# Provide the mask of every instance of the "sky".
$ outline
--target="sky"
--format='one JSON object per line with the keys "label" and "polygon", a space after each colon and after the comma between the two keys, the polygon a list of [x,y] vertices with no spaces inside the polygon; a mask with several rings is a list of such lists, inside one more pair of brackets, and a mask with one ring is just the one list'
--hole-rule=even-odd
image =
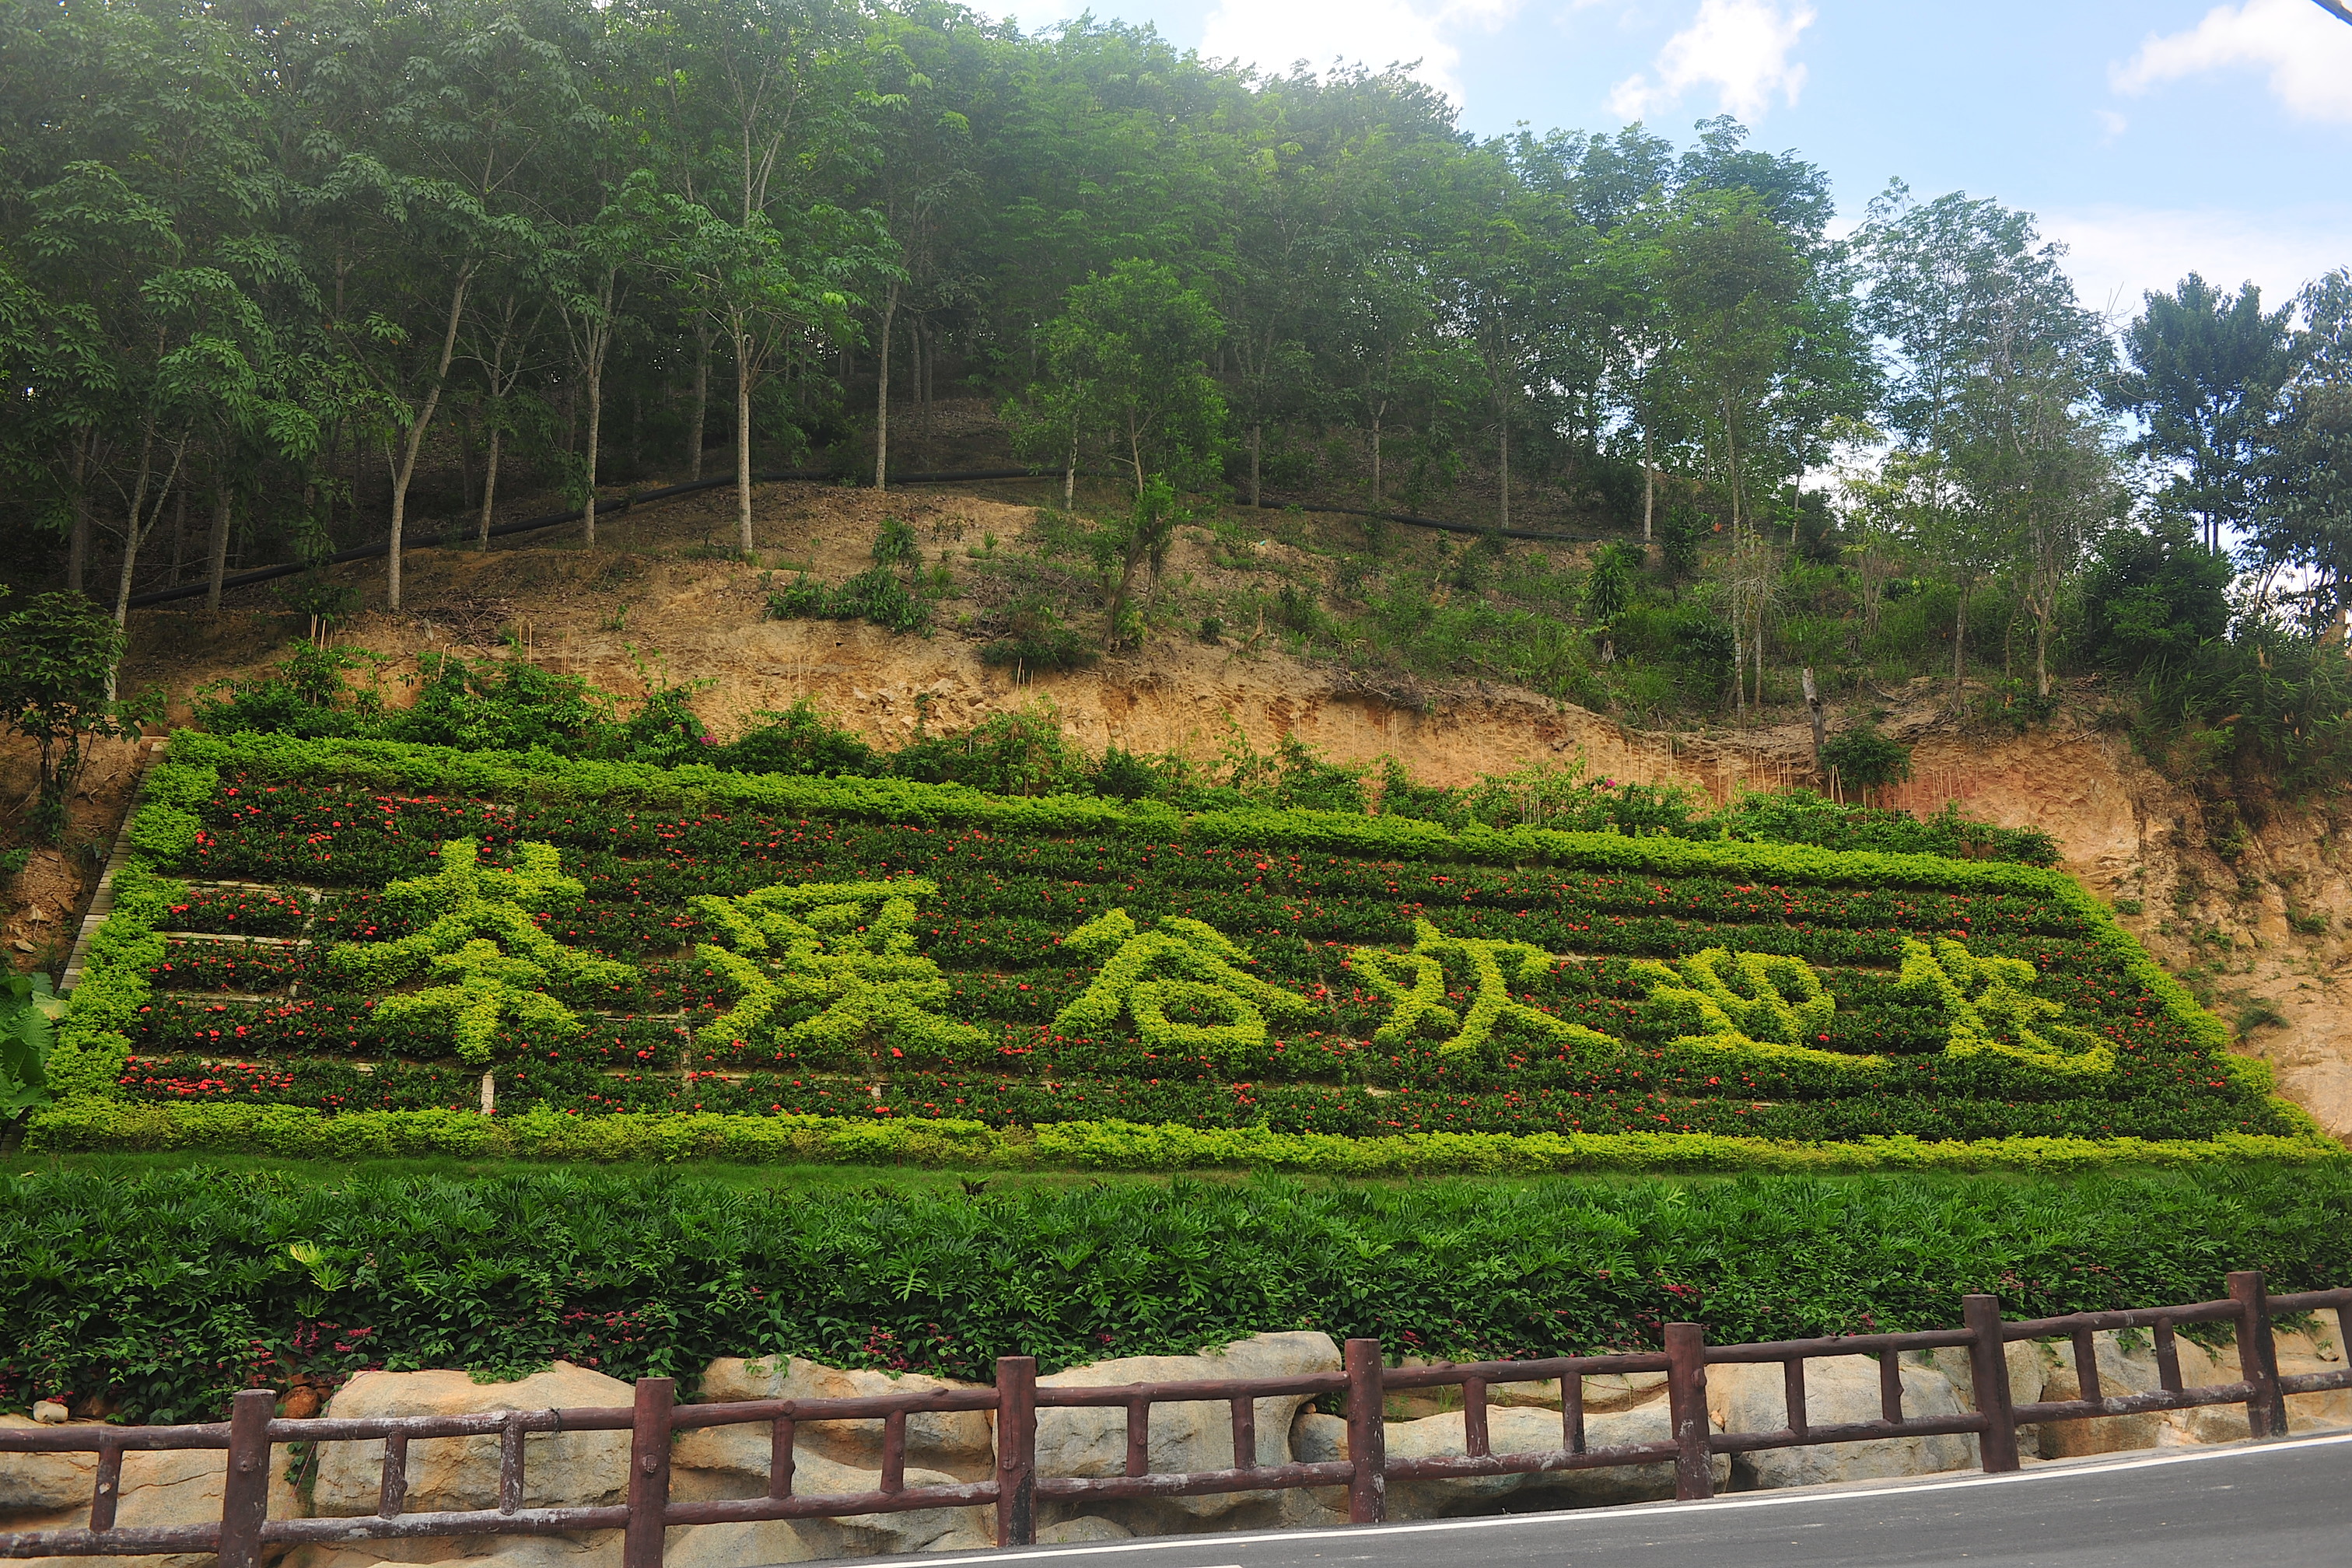
{"label": "sky", "polygon": [[[1973,0],[1961,5],[1892,0],[1093,0],[1097,16],[1151,24],[1178,46],[1272,70],[1345,60],[1378,67],[1405,62],[1459,105],[1465,130],[1491,136],[1521,125],[1609,132],[1633,120],[1685,142],[1696,120],[1729,111],[1751,127],[1758,145],[1794,152],[1828,170],[1846,225],[1895,176],[1923,199],[1958,189],[2037,214],[2045,236],[2063,241],[2084,303],[2129,317],[2147,289],[2170,288],[2192,268],[2225,288],[2253,280],[2272,305],[2322,271],[2352,264],[2352,28],[2309,0]],[[1078,0],[1003,0],[997,9],[1034,29],[1088,8]]]}

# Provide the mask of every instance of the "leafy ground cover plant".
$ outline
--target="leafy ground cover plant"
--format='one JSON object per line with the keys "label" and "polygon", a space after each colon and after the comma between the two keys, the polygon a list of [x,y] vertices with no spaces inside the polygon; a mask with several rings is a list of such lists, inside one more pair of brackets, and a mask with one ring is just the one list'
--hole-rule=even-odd
{"label": "leafy ground cover plant", "polygon": [[461,1178],[74,1168],[0,1178],[0,1408],[21,1409],[37,1397],[104,1398],[131,1421],[216,1418],[235,1391],[308,1376],[331,1384],[362,1368],[462,1367],[509,1377],[562,1358],[618,1376],[696,1375],[712,1356],[797,1353],[832,1363],[987,1378],[998,1354],[1034,1354],[1050,1368],[1111,1356],[1189,1351],[1265,1330],[1313,1329],[1446,1357],[1507,1357],[1656,1345],[1665,1320],[1698,1320],[1721,1342],[1953,1325],[1965,1292],[1995,1292],[2012,1316],[2211,1299],[2230,1268],[2263,1268],[2274,1290],[2332,1286],[2352,1274],[2352,1173],[2340,1164],[2289,1171],[2258,1166],[2035,1182],[1937,1176],[1304,1184],[1282,1178],[936,1191],[743,1188],[682,1174],[550,1171]]}
{"label": "leafy ground cover plant", "polygon": [[[1660,1133],[1790,1141],[2310,1138],[2310,1126],[2095,902],[2061,875],[2011,864],[1689,839],[1301,811],[1172,812],[1161,802],[983,795],[950,784],[739,775],[330,742],[188,736],[152,784],[133,841],[177,879],[127,897],[66,1033],[96,1092],[151,1102],[420,1111],[451,1104],[451,1064],[487,1067],[505,1111],[843,1116],[1022,1127],[1109,1121],[1306,1133]],[[515,900],[481,965],[509,966],[524,946],[567,957],[498,981],[502,999],[462,1041],[436,1023],[435,977],[405,975],[422,942],[452,963],[444,913],[383,892],[467,846]],[[211,885],[278,886],[316,915],[309,936],[231,943],[186,928]]]}

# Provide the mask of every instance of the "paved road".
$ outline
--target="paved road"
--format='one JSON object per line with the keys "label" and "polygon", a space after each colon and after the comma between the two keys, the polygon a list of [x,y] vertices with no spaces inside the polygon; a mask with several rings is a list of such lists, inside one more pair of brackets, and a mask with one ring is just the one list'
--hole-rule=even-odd
{"label": "paved road", "polygon": [[1375,1529],[1139,1540],[1110,1544],[879,1560],[893,1568],[994,1568],[994,1564],[1035,1563],[1040,1568],[1402,1568],[1458,1563],[1487,1568],[2346,1568],[2352,1563],[2352,1432],[2304,1439],[2029,1469],[2019,1476],[1744,1494],[1701,1504],[1668,1504],[1413,1523]]}

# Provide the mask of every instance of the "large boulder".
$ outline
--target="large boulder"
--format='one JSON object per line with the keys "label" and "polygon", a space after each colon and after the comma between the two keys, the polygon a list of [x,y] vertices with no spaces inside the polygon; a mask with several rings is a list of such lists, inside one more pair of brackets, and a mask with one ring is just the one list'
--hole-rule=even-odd
{"label": "large boulder", "polygon": [[[975,1386],[920,1374],[834,1369],[796,1356],[755,1359],[722,1358],[710,1363],[700,1383],[699,1402],[717,1403],[783,1398],[802,1399],[867,1397]],[[907,1463],[969,1480],[986,1479],[993,1468],[992,1420],[988,1411],[916,1413],[907,1420]],[[813,1450],[841,1465],[879,1470],[885,1422],[877,1419],[801,1423],[795,1431],[795,1453]],[[756,1430],[747,1427],[702,1429],[692,1436]],[[766,1451],[767,1427],[756,1427],[761,1452]]]}
{"label": "large boulder", "polygon": [[[1391,1480],[1388,1490],[1390,1518],[1402,1520],[1491,1512],[1504,1506],[1500,1500],[1511,1494],[1532,1494],[1550,1507],[1583,1507],[1658,1500],[1674,1496],[1674,1465],[1665,1461],[1640,1466],[1537,1473]],[[1629,1405],[1621,1387],[1612,1408],[1586,1411],[1586,1440],[1589,1449],[1665,1441],[1672,1434],[1662,1381],[1648,1398]],[[1390,1461],[1465,1455],[1467,1450],[1464,1415],[1457,1410],[1411,1420],[1384,1422],[1385,1450]],[[1488,1408],[1489,1452],[1503,1453],[1553,1450],[1564,1446],[1559,1411],[1529,1404]],[[1350,1452],[1346,1421],[1336,1416],[1308,1412],[1294,1426],[1292,1444],[1296,1458],[1309,1462],[1346,1459]],[[1345,1510],[1344,1490],[1317,1489],[1323,1506]],[[1718,1486],[1729,1481],[1730,1461],[1719,1456],[1713,1464]],[[1558,1384],[1548,1384],[1556,1401]]]}
{"label": "large boulder", "polygon": [[[765,1521],[692,1527],[673,1531],[672,1568],[739,1568],[748,1564],[803,1561],[883,1552],[961,1549],[943,1541],[993,1544],[992,1510],[976,1505],[793,1521]],[[761,1497],[767,1492],[771,1446],[770,1426],[756,1423],[682,1431],[673,1447],[671,1498],[690,1501]],[[845,1465],[795,1442],[793,1489],[799,1496],[843,1495],[879,1489],[880,1471]],[[904,1471],[905,1486],[915,1489],[957,1484],[955,1475],[909,1465]]]}
{"label": "large boulder", "polygon": [[[1118,1358],[1040,1377],[1040,1388],[1291,1376],[1339,1370],[1339,1348],[1322,1332],[1264,1333],[1200,1355]],[[1039,1409],[1036,1466],[1041,1476],[1111,1477],[1125,1473],[1126,1413],[1120,1406]],[[1234,1464],[1230,1405],[1218,1401],[1158,1404],[1151,1409],[1148,1464],[1153,1472],[1201,1471],[1231,1468]],[[1247,1508],[1277,1505],[1276,1493],[1256,1490],[1089,1508],[1139,1533],[1171,1532]],[[1289,1429],[1307,1395],[1282,1395],[1255,1401],[1256,1462],[1265,1467],[1289,1462]]]}
{"label": "large boulder", "polygon": [[[443,1415],[629,1405],[635,1397],[630,1384],[560,1361],[545,1371],[512,1382],[479,1383],[462,1371],[361,1372],[337,1391],[325,1410],[329,1417]],[[524,1506],[531,1508],[605,1504],[625,1500],[630,1435],[625,1430],[530,1434],[524,1440]],[[408,1445],[406,1511],[419,1512],[496,1508],[499,1498],[499,1438],[490,1436],[415,1440]],[[378,1508],[384,1447],[382,1439],[322,1444],[311,1497],[316,1514],[339,1517],[373,1514]]]}
{"label": "large boulder", "polygon": [[[213,1450],[127,1451],[123,1458],[115,1523],[121,1528],[160,1528],[216,1522],[222,1510],[226,1468],[226,1452]],[[95,1453],[0,1455],[0,1531],[30,1531],[86,1528],[96,1479]],[[210,1568],[215,1560],[211,1553],[173,1553],[154,1556],[35,1558],[25,1560],[55,1568]],[[271,1452],[268,1512],[274,1518],[299,1517],[306,1511],[296,1490],[284,1479],[293,1465],[288,1450],[281,1446]],[[0,1417],[0,1425],[22,1427],[35,1425],[22,1416]],[[96,1426],[96,1421],[71,1424]]]}
{"label": "large boulder", "polygon": [[[2221,1443],[2248,1439],[2251,1429],[2242,1403],[2131,1415],[2042,1424],[2038,1431],[2040,1455],[2050,1459],[2164,1447]],[[2162,1386],[2151,1336],[2134,1332],[2102,1332],[2093,1336],[2101,1392],[2106,1395],[2155,1391]],[[2344,1352],[2327,1325],[2321,1323],[2303,1331],[2276,1333],[2273,1344],[2281,1374],[2342,1370]],[[2242,1373],[2233,1340],[2210,1349],[2183,1336],[2174,1340],[2183,1386],[2235,1383]],[[2287,1401],[2290,1433],[2352,1426],[2352,1390],[2291,1395]],[[2037,1346],[2048,1363],[2039,1398],[2052,1402],[2081,1397],[2081,1385],[2070,1344]]]}
{"label": "large boulder", "polygon": [[[1979,1460],[1972,1434],[1906,1436],[1764,1450],[1738,1456],[1734,1472],[1742,1487],[1775,1488],[1930,1474],[1975,1468]],[[1709,1416],[1719,1431],[1744,1433],[1776,1431],[1788,1426],[1783,1364],[1778,1363],[1717,1364],[1707,1368]],[[1811,1359],[1805,1365],[1805,1406],[1809,1425],[1817,1427],[1879,1420],[1883,1415],[1879,1363],[1873,1357],[1854,1355]],[[1912,1355],[1900,1364],[1904,1414],[1913,1419],[1962,1415],[1963,1402],[1947,1376],[1928,1359]]]}

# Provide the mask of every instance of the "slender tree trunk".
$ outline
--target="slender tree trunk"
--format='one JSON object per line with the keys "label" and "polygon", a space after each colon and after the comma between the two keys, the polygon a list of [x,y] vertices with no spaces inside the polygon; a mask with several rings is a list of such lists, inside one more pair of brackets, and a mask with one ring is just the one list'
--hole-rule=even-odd
{"label": "slender tree trunk", "polygon": [[225,480],[215,488],[211,536],[208,542],[208,574],[205,606],[208,611],[217,612],[221,607],[231,526],[231,489]]}
{"label": "slender tree trunk", "polygon": [[1071,430],[1065,471],[1064,496],[1064,509],[1066,512],[1074,508],[1075,472],[1078,453],[1078,431],[1075,416],[1071,425]]}
{"label": "slender tree trunk", "polygon": [[1953,685],[1955,701],[1958,700],[1962,689],[1964,672],[1964,653],[1969,593],[1966,584],[1962,584],[1958,595],[1954,635]]}
{"label": "slender tree trunk", "polygon": [[1652,441],[1650,430],[1645,421],[1643,432],[1643,536],[1646,550],[1653,539],[1653,522],[1654,508],[1654,489],[1655,469],[1652,462]]}
{"label": "slender tree trunk", "polygon": [[478,522],[478,549],[485,552],[488,548],[496,490],[501,462],[503,432],[502,422],[494,422],[491,426],[486,458]]}
{"label": "slender tree trunk", "polygon": [[1802,688],[1811,722],[1811,761],[1812,772],[1817,782],[1823,782],[1822,752],[1824,742],[1825,706],[1817,688],[1813,669],[1806,666],[1801,674]]}
{"label": "slender tree trunk", "polygon": [[600,348],[593,368],[589,371],[587,391],[588,403],[585,458],[585,494],[583,505],[583,546],[593,550],[596,544],[597,493],[602,405],[602,353]]}
{"label": "slender tree trunk", "polygon": [[387,558],[387,606],[394,611],[400,609],[405,502],[421,445],[435,415],[453,357],[472,270],[470,265],[461,272],[454,289],[442,347],[435,376],[421,410],[409,427],[400,459],[393,468]]}
{"label": "slender tree trunk", "polygon": [[878,341],[879,345],[877,383],[875,487],[879,491],[887,491],[887,474],[889,437],[889,381],[890,355],[893,324],[898,296],[898,286],[894,282],[887,291]]}
{"label": "slender tree trunk", "polygon": [[127,516],[123,552],[119,571],[113,615],[118,626],[125,626],[135,566],[142,542],[161,520],[165,501],[176,489],[189,437],[184,432],[171,450],[171,463],[153,496],[152,508],[146,506],[152,477],[150,457],[152,442],[152,435],[142,447],[141,465]]}
{"label": "slender tree trunk", "polygon": [[737,426],[735,461],[738,496],[739,545],[747,557],[754,548],[751,485],[751,367],[749,361],[749,333],[739,329],[736,333]]}
{"label": "slender tree trunk", "polygon": [[1499,450],[1500,461],[1499,528],[1507,529],[1510,523],[1510,454],[1508,410],[1505,406],[1499,423]]}
{"label": "slender tree trunk", "polygon": [[96,439],[95,428],[84,430],[75,440],[71,473],[73,487],[73,513],[68,543],[68,588],[77,593],[86,592],[86,578],[92,532],[91,513],[85,487],[90,449]]}
{"label": "slender tree trunk", "polygon": [[698,325],[692,395],[692,414],[688,423],[688,470],[690,482],[702,479],[703,442],[707,414],[710,336],[707,330]]}

